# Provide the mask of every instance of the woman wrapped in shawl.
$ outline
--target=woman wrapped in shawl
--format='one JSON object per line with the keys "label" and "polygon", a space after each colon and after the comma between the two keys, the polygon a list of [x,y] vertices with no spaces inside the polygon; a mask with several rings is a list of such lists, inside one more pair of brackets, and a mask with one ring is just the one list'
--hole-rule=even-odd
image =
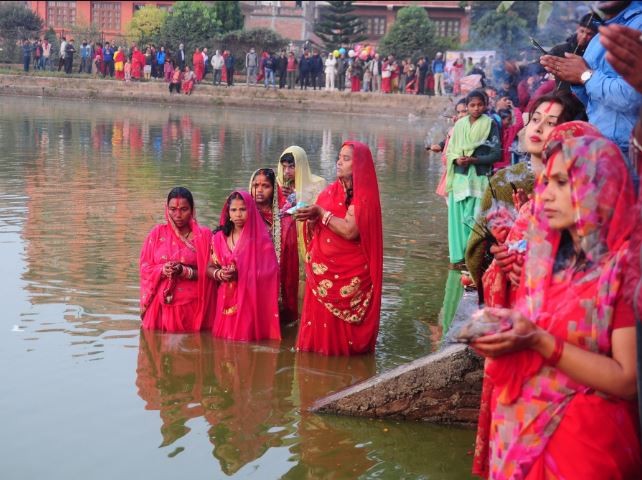
{"label": "woman wrapped in shawl", "polygon": [[[285,209],[300,203],[310,205],[315,202],[319,194],[323,191],[326,186],[326,181],[321,177],[312,174],[305,150],[298,146],[289,146],[281,155],[277,169],[277,181],[280,191],[284,198],[280,200],[284,203]],[[297,236],[300,259],[303,260],[305,253],[305,247],[302,224],[297,224]]]}
{"label": "woman wrapped in shawl", "polygon": [[305,259],[306,285],[302,316],[296,348],[301,351],[311,351],[327,355],[353,355],[374,351],[379,325],[382,287],[383,249],[381,211],[378,185],[372,156],[367,145],[356,142],[345,142],[341,149],[337,163],[337,180],[331,184],[319,195],[316,204],[299,209],[295,215],[298,220],[305,221],[307,254]]}
{"label": "woman wrapped in shawl", "polygon": [[[482,197],[480,207],[480,214],[477,219],[475,227],[468,240],[465,257],[466,265],[476,285],[481,286],[483,275],[494,254],[498,264],[500,263],[507,276],[511,270],[515,270],[515,277],[519,276],[517,272],[516,263],[517,255],[507,251],[507,247],[493,245],[488,236],[487,214],[497,208],[512,208],[515,202],[515,194],[532,195],[535,177],[543,170],[542,155],[544,145],[553,129],[558,125],[576,119],[584,109],[583,105],[576,99],[567,95],[553,94],[541,97],[534,102],[528,113],[529,119],[525,127],[524,142],[525,150],[530,155],[527,161],[497,171],[489,180],[489,184]],[[485,296],[485,289],[479,288],[480,304],[490,302]],[[503,238],[499,238],[500,243],[504,243]],[[492,304],[488,306],[501,306]]]}
{"label": "woman wrapped in shawl", "polygon": [[484,474],[494,479],[585,478],[638,478],[642,467],[635,403],[636,383],[634,314],[622,293],[623,261],[634,224],[629,219],[634,200],[633,185],[621,153],[616,145],[602,137],[586,136],[552,141],[545,151],[546,166],[536,185],[532,219],[527,236],[529,248],[516,310],[492,310],[491,314],[512,320],[512,329],[479,338],[472,345],[491,359],[485,371],[493,385],[491,404],[489,469]]}
{"label": "woman wrapped in shawl", "polygon": [[165,211],[166,223],[158,225],[148,234],[142,249],[140,259],[141,316],[144,328],[173,332],[194,332],[211,327],[214,309],[214,283],[205,275],[208,263],[211,234],[209,229],[199,226],[195,219],[194,202],[190,191],[182,187],[176,187],[169,193]]}
{"label": "woman wrapped in shawl", "polygon": [[492,166],[501,156],[499,128],[491,118],[484,114],[487,106],[486,95],[480,91],[473,91],[466,98],[468,115],[456,122],[446,153],[447,159],[447,170],[446,191],[448,195],[448,236],[450,263],[455,264],[463,262],[467,243],[472,229],[472,225],[480,209],[480,201],[488,183],[488,175],[492,173]]}
{"label": "woman wrapped in shawl", "polygon": [[278,265],[272,241],[254,201],[249,193],[235,190],[227,199],[221,213],[220,224],[211,241],[211,261],[208,270],[208,275],[219,283],[216,315],[212,332],[215,337],[241,341],[252,341],[266,339],[280,340],[278,304]]}
{"label": "woman wrapped in shawl", "polygon": [[280,288],[279,292],[280,306],[280,321],[286,324],[298,321],[298,294],[299,274],[296,224],[290,215],[281,215],[285,204],[285,198],[277,184],[274,171],[270,168],[263,168],[255,171],[252,175],[250,181],[250,191],[262,218],[269,231],[279,264],[280,278]]}

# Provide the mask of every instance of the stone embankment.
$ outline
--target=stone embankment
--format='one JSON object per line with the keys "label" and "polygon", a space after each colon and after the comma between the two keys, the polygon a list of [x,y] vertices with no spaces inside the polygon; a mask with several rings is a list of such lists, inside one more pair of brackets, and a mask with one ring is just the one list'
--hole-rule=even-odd
{"label": "stone embankment", "polygon": [[229,88],[225,86],[214,87],[209,83],[198,84],[191,95],[169,94],[167,83],[160,81],[138,82],[128,82],[86,77],[85,78],[54,76],[26,75],[5,73],[0,75],[0,95],[14,96],[46,97],[89,101],[139,103],[151,103],[157,105],[182,105],[191,107],[214,108],[228,107],[235,108],[266,108],[266,110],[324,112],[342,114],[360,114],[381,117],[406,117],[410,118],[435,117],[445,112],[452,104],[450,97],[434,97],[396,94],[392,95],[366,93],[332,92],[308,90],[266,89],[262,87],[249,87],[238,85]]}
{"label": "stone embankment", "polygon": [[[436,353],[423,357],[354,385],[317,401],[311,408],[313,412],[388,419],[424,421],[449,424],[472,425],[477,423],[480,402],[483,373],[483,359],[465,345],[458,344],[448,346]],[[473,291],[463,296],[450,330],[455,332],[477,307],[477,296]]]}

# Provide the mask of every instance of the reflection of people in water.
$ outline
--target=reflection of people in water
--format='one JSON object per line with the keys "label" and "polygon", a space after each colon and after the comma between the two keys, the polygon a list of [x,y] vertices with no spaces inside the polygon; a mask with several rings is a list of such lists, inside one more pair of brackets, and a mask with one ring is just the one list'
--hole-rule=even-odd
{"label": "reflection of people in water", "polygon": [[141,329],[136,382],[139,396],[146,402],[145,410],[158,410],[162,421],[161,432],[163,439],[161,446],[169,446],[191,430],[186,425],[188,420],[202,416],[203,410],[198,401],[201,395],[202,377],[200,368],[202,343],[203,337],[199,334],[184,334],[164,335],[159,332]]}
{"label": "reflection of people in water", "polygon": [[352,431],[346,431],[331,427],[325,417],[307,412],[315,401],[331,393],[347,387],[372,376],[375,372],[375,360],[373,355],[349,356],[329,356],[298,352],[296,356],[295,379],[299,389],[301,419],[297,426],[299,441],[296,451],[300,455],[297,465],[284,478],[358,478],[378,462],[367,456],[369,449],[357,447]]}
{"label": "reflection of people in water", "polygon": [[204,393],[210,390],[204,388],[202,402],[205,418],[210,425],[209,434],[210,440],[214,446],[213,455],[217,458],[224,473],[231,476],[245,465],[259,458],[271,447],[281,445],[285,436],[293,434],[286,429],[271,429],[286,424],[283,414],[292,410],[292,406],[278,403],[287,398],[292,386],[292,369],[287,369],[276,374],[280,353],[278,342],[260,345],[237,342],[231,342],[214,338],[212,342],[212,349],[203,358],[203,370],[214,376],[209,378],[208,383],[215,385],[214,391],[219,391],[219,395],[211,396]]}
{"label": "reflection of people in water", "polygon": [[214,446],[213,455],[220,463],[221,470],[228,475],[234,474],[245,465],[261,457],[269,448],[282,445],[295,433],[287,425],[291,420],[286,417],[293,411],[292,399],[293,369],[277,367],[294,364],[290,350],[281,350],[277,341],[259,345],[215,339],[208,333],[164,335],[158,332],[141,330],[136,383],[139,395],[145,402],[146,410],[159,410],[162,422],[161,431],[163,438],[162,446],[168,446],[191,431],[186,424],[190,419],[202,417],[210,424],[209,437]]}
{"label": "reflection of people in water", "polygon": [[461,273],[457,270],[450,270],[449,269],[445,287],[443,304],[440,314],[440,322],[442,329],[442,339],[446,336],[449,330],[461,299],[463,295],[464,288],[461,283]]}

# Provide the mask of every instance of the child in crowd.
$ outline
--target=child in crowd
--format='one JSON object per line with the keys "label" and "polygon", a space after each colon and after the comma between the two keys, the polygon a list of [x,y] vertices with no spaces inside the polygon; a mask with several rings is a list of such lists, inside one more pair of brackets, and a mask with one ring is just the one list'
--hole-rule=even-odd
{"label": "child in crowd", "polygon": [[126,82],[130,82],[132,77],[131,73],[132,69],[131,62],[127,59],[124,65],[124,81]]}

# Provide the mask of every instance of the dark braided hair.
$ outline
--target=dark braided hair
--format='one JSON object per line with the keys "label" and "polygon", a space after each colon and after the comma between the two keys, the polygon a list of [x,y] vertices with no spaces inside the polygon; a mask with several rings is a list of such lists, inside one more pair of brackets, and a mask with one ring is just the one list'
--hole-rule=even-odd
{"label": "dark braided hair", "polygon": [[214,230],[214,234],[222,230],[224,234],[227,238],[231,234],[234,228],[234,225],[229,216],[229,207],[232,200],[238,199],[244,201],[242,195],[238,192],[234,192],[226,199],[227,210],[228,208],[227,214],[227,218],[224,224],[217,226]]}

